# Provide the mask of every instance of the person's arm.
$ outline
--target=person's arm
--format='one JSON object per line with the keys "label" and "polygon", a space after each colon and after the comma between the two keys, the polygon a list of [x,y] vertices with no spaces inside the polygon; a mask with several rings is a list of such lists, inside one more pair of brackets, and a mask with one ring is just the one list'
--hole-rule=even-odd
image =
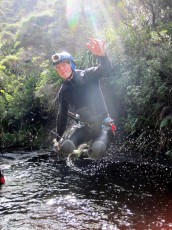
{"label": "person's arm", "polygon": [[87,44],[88,49],[90,50],[92,54],[93,54],[97,57],[99,61],[99,65],[96,67],[92,67],[85,70],[85,76],[89,81],[90,76],[92,78],[99,79],[105,76],[105,77],[109,74],[112,69],[112,64],[108,57],[107,57],[106,53],[105,42],[101,40],[90,38],[90,42],[88,43]]}
{"label": "person's arm", "polygon": [[112,64],[108,57],[106,56],[97,56],[97,57],[99,61],[99,65],[97,67],[93,67],[89,68],[84,71],[85,73],[85,77],[88,78],[94,78],[98,80],[101,78],[106,77],[107,77],[112,70]]}
{"label": "person's arm", "polygon": [[97,56],[105,56],[106,54],[106,52],[105,41],[100,40],[92,38],[88,39],[91,41],[87,43],[87,47],[91,52],[93,54]]}
{"label": "person's arm", "polygon": [[59,104],[57,117],[56,124],[56,129],[57,135],[58,135],[56,139],[57,139],[58,142],[64,133],[66,128],[68,116],[68,109],[69,105],[68,104],[61,94],[59,94]]}

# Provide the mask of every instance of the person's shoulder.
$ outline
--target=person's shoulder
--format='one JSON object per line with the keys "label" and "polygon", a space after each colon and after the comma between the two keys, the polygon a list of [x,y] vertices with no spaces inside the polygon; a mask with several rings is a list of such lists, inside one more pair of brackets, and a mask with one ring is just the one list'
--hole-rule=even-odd
{"label": "person's shoulder", "polygon": [[84,71],[80,69],[76,69],[74,74],[75,76],[80,75],[81,71],[82,72]]}
{"label": "person's shoulder", "polygon": [[81,70],[83,69],[76,69],[75,72],[75,76],[78,77],[83,77],[87,69]]}
{"label": "person's shoulder", "polygon": [[74,81],[76,82],[81,80],[84,75],[84,70],[78,69],[76,69],[74,75]]}

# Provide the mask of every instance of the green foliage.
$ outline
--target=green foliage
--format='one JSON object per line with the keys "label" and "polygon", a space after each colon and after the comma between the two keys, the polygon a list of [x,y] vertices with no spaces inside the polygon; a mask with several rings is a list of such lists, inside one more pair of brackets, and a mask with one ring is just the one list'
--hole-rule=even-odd
{"label": "green foliage", "polygon": [[14,146],[15,143],[16,145],[17,139],[15,134],[13,134],[7,133],[3,135],[0,140],[0,144],[1,148],[9,147]]}
{"label": "green foliage", "polygon": [[49,111],[53,110],[55,106],[55,102],[57,97],[57,93],[60,87],[63,80],[61,79],[63,78],[58,77],[56,72],[54,68],[50,67],[50,65],[48,61],[44,62],[43,62],[41,66],[42,66],[43,70],[40,75],[39,81],[37,82],[35,94],[40,100],[41,104],[45,107],[46,107],[47,111]]}
{"label": "green foliage", "polygon": [[18,30],[20,26],[20,24],[18,23],[14,23],[16,24],[7,24],[6,27],[5,31],[9,31],[7,32],[11,33],[15,35]]}
{"label": "green foliage", "polygon": [[[0,43],[1,53],[0,55],[3,57],[9,54],[12,54],[14,51],[15,38],[14,34],[8,31],[4,31],[2,33],[1,31],[0,39]],[[0,58],[1,60],[1,56]]]}
{"label": "green foliage", "polygon": [[5,69],[6,71],[11,70],[11,71],[16,69],[17,65],[18,65],[19,59],[16,55],[9,55],[7,56],[2,60],[0,64],[3,66],[5,66]]}
{"label": "green foliage", "polygon": [[138,120],[137,116],[133,116],[129,114],[128,113],[128,118],[127,116],[128,121],[126,122],[124,126],[126,131],[129,133],[134,133],[135,132],[137,128],[136,129],[138,121]]}
{"label": "green foliage", "polygon": [[160,129],[168,128],[168,127],[172,126],[172,118],[165,118],[161,121],[160,125]]}

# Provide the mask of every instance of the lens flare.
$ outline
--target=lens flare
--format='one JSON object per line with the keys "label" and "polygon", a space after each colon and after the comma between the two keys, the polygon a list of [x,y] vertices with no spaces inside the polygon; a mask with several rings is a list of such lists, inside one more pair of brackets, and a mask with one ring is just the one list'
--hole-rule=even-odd
{"label": "lens flare", "polygon": [[66,13],[66,15],[69,27],[71,31],[75,32],[77,29],[79,25],[79,18],[80,14],[79,9],[77,6],[78,6],[77,0],[67,0]]}
{"label": "lens flare", "polygon": [[[90,27],[89,31],[92,36],[103,39],[111,39],[109,40],[115,39],[115,30],[111,15],[107,8],[106,3],[104,0],[99,2],[95,1],[90,1],[66,0],[66,16],[69,27],[70,30],[75,33],[78,29],[81,24],[83,30],[85,25],[86,26],[85,30],[82,32],[87,32],[89,27]],[[119,15],[117,9],[115,11],[116,22],[118,26],[120,20]]]}

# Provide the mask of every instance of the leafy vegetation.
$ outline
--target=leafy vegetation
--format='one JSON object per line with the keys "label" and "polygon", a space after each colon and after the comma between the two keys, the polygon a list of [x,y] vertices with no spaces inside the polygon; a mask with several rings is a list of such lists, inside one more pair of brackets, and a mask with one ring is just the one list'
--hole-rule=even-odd
{"label": "leafy vegetation", "polygon": [[107,52],[113,62],[114,68],[110,78],[102,82],[106,96],[109,88],[111,89],[110,97],[107,96],[109,109],[120,130],[130,137],[134,137],[139,151],[150,149],[150,144],[161,152],[170,152],[172,148],[171,131],[172,112],[168,111],[164,116],[160,116],[164,107],[172,107],[172,51],[171,47],[172,27],[171,19],[172,11],[172,2],[168,0],[105,0],[97,2],[80,0],[62,1],[56,0],[52,1],[14,0],[1,0],[0,5],[1,18],[0,29],[0,105],[0,144],[3,148],[11,146],[42,146],[45,134],[53,127],[55,115],[51,116],[54,112],[54,104],[58,89],[61,84],[61,79],[57,75],[51,65],[51,56],[54,52],[66,50],[74,55],[79,68],[84,68],[96,64],[94,59],[86,50],[86,43],[89,37],[98,37],[107,41]]}

